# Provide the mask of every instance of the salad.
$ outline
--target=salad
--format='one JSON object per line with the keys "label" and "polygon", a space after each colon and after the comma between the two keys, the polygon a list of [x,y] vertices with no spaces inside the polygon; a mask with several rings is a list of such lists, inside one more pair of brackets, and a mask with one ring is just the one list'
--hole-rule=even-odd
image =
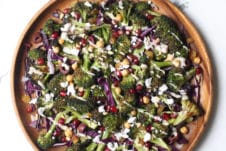
{"label": "salad", "polygon": [[39,133],[37,144],[42,151],[54,147],[65,146],[67,151],[150,151],[175,151],[180,150],[180,145],[188,142],[186,137],[190,130],[188,124],[203,114],[199,101],[200,82],[202,77],[201,60],[196,51],[192,50],[189,46],[191,39],[186,39],[173,20],[166,16],[159,14],[155,10],[159,8],[151,2],[136,2],[128,0],[110,0],[100,3],[95,3],[87,1],[79,1],[69,8],[53,12],[53,17],[47,20],[40,31],[34,34],[33,41],[26,45],[26,50],[24,83],[25,93],[23,98],[27,103],[26,111],[32,116],[30,126],[35,128]]}

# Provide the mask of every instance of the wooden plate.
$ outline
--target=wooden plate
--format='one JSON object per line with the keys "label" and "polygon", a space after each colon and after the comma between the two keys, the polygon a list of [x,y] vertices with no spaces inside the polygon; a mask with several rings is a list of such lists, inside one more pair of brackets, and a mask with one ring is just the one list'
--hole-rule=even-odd
{"label": "wooden plate", "polygon": [[[12,67],[11,76],[11,82],[12,98],[14,103],[15,111],[17,115],[20,125],[27,139],[32,146],[34,150],[39,150],[36,144],[37,132],[35,129],[29,127],[30,115],[26,113],[25,109],[26,103],[22,102],[22,97],[24,93],[24,88],[22,80],[22,76],[24,75],[24,61],[25,55],[23,45],[25,43],[31,41],[32,35],[40,29],[43,25],[46,20],[51,17],[52,12],[59,8],[60,9],[66,8],[71,6],[77,0],[50,0],[32,19],[25,29],[19,40],[14,56]],[[212,75],[212,70],[210,60],[204,43],[202,39],[197,31],[193,25],[189,20],[180,10],[167,0],[152,0],[159,8],[159,12],[168,16],[175,20],[178,23],[179,27],[184,29],[187,37],[191,37],[194,41],[191,45],[192,49],[197,50],[202,61],[201,65],[203,69],[203,78],[201,84],[201,98],[200,102],[205,112],[204,116],[201,117],[193,123],[189,124],[190,130],[188,137],[189,143],[183,146],[180,150],[187,151],[191,151],[194,147],[201,135],[209,118],[211,108],[213,92]],[[58,151],[63,149],[58,147],[57,149],[49,149],[50,151],[53,150]],[[101,0],[94,0],[99,1]]]}

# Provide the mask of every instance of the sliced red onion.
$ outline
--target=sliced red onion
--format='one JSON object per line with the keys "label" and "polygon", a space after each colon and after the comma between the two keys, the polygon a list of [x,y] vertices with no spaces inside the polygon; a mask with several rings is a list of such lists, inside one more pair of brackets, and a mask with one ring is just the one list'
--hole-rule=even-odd
{"label": "sliced red onion", "polygon": [[103,18],[103,14],[101,10],[99,10],[99,13],[97,19],[97,23],[96,23],[98,26],[102,24],[104,19]]}
{"label": "sliced red onion", "polygon": [[32,80],[27,80],[25,83],[25,91],[28,95],[32,95],[31,94],[41,90],[40,86],[39,86],[31,81]]}
{"label": "sliced red onion", "polygon": [[47,65],[49,68],[49,74],[54,74],[55,72],[55,68],[52,62],[51,53],[52,50],[50,49],[48,50],[47,59]]}
{"label": "sliced red onion", "polygon": [[141,33],[140,37],[144,37],[149,33],[152,31],[154,31],[152,30],[156,27],[154,26],[149,28],[148,28]]}
{"label": "sliced red onion", "polygon": [[99,136],[98,132],[97,132],[93,130],[89,130],[86,132],[86,136],[87,135],[93,138],[97,136],[98,134]]}

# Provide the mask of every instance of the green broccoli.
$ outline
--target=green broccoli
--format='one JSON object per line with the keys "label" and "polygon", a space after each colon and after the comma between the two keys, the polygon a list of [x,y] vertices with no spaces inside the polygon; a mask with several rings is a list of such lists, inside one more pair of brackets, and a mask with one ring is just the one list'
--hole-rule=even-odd
{"label": "green broccoli", "polygon": [[105,115],[102,122],[104,127],[110,132],[117,130],[121,125],[122,123],[122,118],[116,114],[109,114],[111,113],[107,114],[106,117]]}
{"label": "green broccoli", "polygon": [[146,17],[140,14],[136,13],[135,13],[130,16],[130,20],[133,26],[133,30],[135,31],[142,28],[142,27],[146,27],[150,25],[150,24]]}
{"label": "green broccoli", "polygon": [[123,89],[121,90],[128,91],[130,89],[134,88],[136,83],[136,81],[134,77],[130,75],[123,77],[121,82],[120,83],[120,87]]}
{"label": "green broccoli", "polygon": [[167,144],[162,138],[156,137],[157,138],[153,138],[151,141],[151,143],[155,144],[156,145],[161,147],[162,148],[168,150],[166,151],[171,151],[172,150],[170,146],[168,145]]}
{"label": "green broccoli", "polygon": [[[187,56],[188,50],[185,50],[184,47],[185,44],[184,35],[182,35],[176,24],[173,20],[166,16],[162,15],[160,16],[156,16],[152,21],[151,19],[151,24],[156,27],[154,31],[155,36],[161,39],[161,42],[167,45],[170,53],[174,53],[178,55],[182,56]],[[180,55],[181,54],[183,55]]]}
{"label": "green broccoli", "polygon": [[100,98],[105,98],[106,97],[104,92],[103,88],[97,85],[95,85],[91,90],[92,96],[94,99],[95,100],[102,99]]}
{"label": "green broccoli", "polygon": [[148,77],[149,76],[148,67],[147,68],[143,68],[140,66],[136,65],[132,65],[132,69],[134,70],[134,74],[140,78],[140,79],[144,79]]}
{"label": "green broccoli", "polygon": [[44,58],[42,59],[46,58],[47,55],[46,52],[41,49],[37,48],[33,49],[32,48],[29,52],[28,50],[28,55],[27,53],[28,58],[34,61],[39,60],[37,59]]}
{"label": "green broccoli", "polygon": [[92,144],[90,139],[88,139],[83,142],[79,142],[75,144],[71,145],[73,146],[67,147],[66,151],[92,151],[90,150],[86,150],[88,149],[87,145],[88,146]]}
{"label": "green broccoli", "polygon": [[150,10],[151,9],[150,5],[146,2],[141,2],[143,1],[135,3],[135,12],[139,13],[143,13]]}
{"label": "green broccoli", "polygon": [[183,100],[181,101],[182,107],[182,111],[179,112],[178,115],[174,121],[173,119],[173,125],[178,125],[185,121],[190,119],[190,118],[199,116],[200,114],[200,110],[198,106],[194,103],[189,100]]}
{"label": "green broccoli", "polygon": [[76,111],[82,114],[90,112],[94,109],[94,104],[91,100],[87,101],[83,101],[72,98],[72,99],[67,100],[67,105],[72,107],[76,109]]}
{"label": "green broccoli", "polygon": [[91,75],[87,72],[81,69],[77,69],[76,71],[75,69],[74,76],[74,83],[78,86],[82,87],[87,88],[89,87],[95,83],[95,81],[92,75]]}
{"label": "green broccoli", "polygon": [[55,141],[52,137],[53,132],[54,132],[57,125],[56,124],[58,121],[63,115],[68,113],[68,110],[63,111],[65,112],[61,112],[57,114],[55,118],[53,123],[52,124],[50,128],[47,132],[48,133],[40,133],[39,137],[38,135],[37,143],[40,148],[44,150],[45,150],[52,146],[55,142]]}
{"label": "green broccoli", "polygon": [[57,33],[60,29],[61,25],[53,20],[51,19],[50,19],[46,21],[43,28],[44,33],[48,35],[48,36],[52,35],[52,33],[56,31]]}
{"label": "green broccoli", "polygon": [[181,89],[182,86],[192,78],[195,74],[195,69],[193,68],[187,71],[186,72],[179,68],[173,68],[173,69],[169,71],[167,78],[167,84],[170,90],[177,92],[177,91]]}
{"label": "green broccoli", "polygon": [[72,119],[77,119],[81,122],[85,124],[90,128],[92,129],[96,129],[98,126],[98,124],[96,122],[85,118],[78,112],[73,108],[69,106],[63,107],[66,108],[64,109],[70,111],[71,115],[69,118]]}
{"label": "green broccoli", "polygon": [[49,90],[53,92],[55,93],[53,94],[59,95],[60,91],[64,89],[61,87],[61,83],[64,82],[66,82],[66,76],[62,74],[59,73],[59,74],[54,75],[47,84],[48,91]]}
{"label": "green broccoli", "polygon": [[107,24],[105,24],[101,26],[100,27],[93,31],[94,35],[96,35],[102,38],[103,38],[105,43],[108,43],[111,36],[111,26]]}
{"label": "green broccoli", "polygon": [[130,40],[128,36],[124,34],[123,34],[121,35],[117,38],[114,48],[115,47],[117,50],[117,54],[122,54],[120,53],[127,54],[129,52],[130,46],[131,45]]}
{"label": "green broccoli", "polygon": [[84,22],[85,22],[89,21],[94,22],[89,19],[93,18],[91,19],[96,19],[98,14],[97,7],[97,5],[93,3],[89,2],[91,5],[91,7],[90,7],[84,4],[86,3],[80,1],[76,3],[72,9],[74,11],[80,13],[83,23]]}

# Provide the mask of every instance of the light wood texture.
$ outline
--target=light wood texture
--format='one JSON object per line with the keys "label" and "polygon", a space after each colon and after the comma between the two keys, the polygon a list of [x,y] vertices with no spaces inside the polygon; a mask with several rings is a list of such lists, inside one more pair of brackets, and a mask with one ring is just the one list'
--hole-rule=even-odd
{"label": "light wood texture", "polygon": [[[26,113],[25,108],[26,104],[22,102],[22,96],[24,93],[24,89],[23,84],[21,79],[24,74],[24,60],[25,56],[23,46],[24,43],[31,41],[33,33],[37,32],[47,19],[51,17],[52,12],[59,8],[61,9],[69,7],[77,1],[75,0],[51,0],[35,15],[25,29],[19,40],[14,56],[13,61],[11,72],[11,89],[14,106],[20,125],[27,139],[32,146],[34,150],[39,150],[35,142],[38,132],[34,129],[29,127],[30,115]],[[197,120],[189,125],[191,130],[187,137],[189,139],[189,143],[183,146],[180,150],[186,151],[190,151],[193,149],[205,127],[209,118],[212,103],[213,95],[212,70],[211,63],[204,43],[202,39],[197,31],[193,25],[188,19],[180,10],[167,0],[152,0],[159,8],[159,12],[168,16],[175,20],[178,24],[180,28],[185,30],[187,36],[192,38],[194,41],[192,45],[192,48],[197,50],[202,60],[201,65],[203,69],[203,79],[201,85],[201,104],[205,112],[204,116],[201,117]],[[59,151],[63,148],[52,148],[54,149],[49,149],[49,151]],[[101,0],[95,0],[97,2]]]}

